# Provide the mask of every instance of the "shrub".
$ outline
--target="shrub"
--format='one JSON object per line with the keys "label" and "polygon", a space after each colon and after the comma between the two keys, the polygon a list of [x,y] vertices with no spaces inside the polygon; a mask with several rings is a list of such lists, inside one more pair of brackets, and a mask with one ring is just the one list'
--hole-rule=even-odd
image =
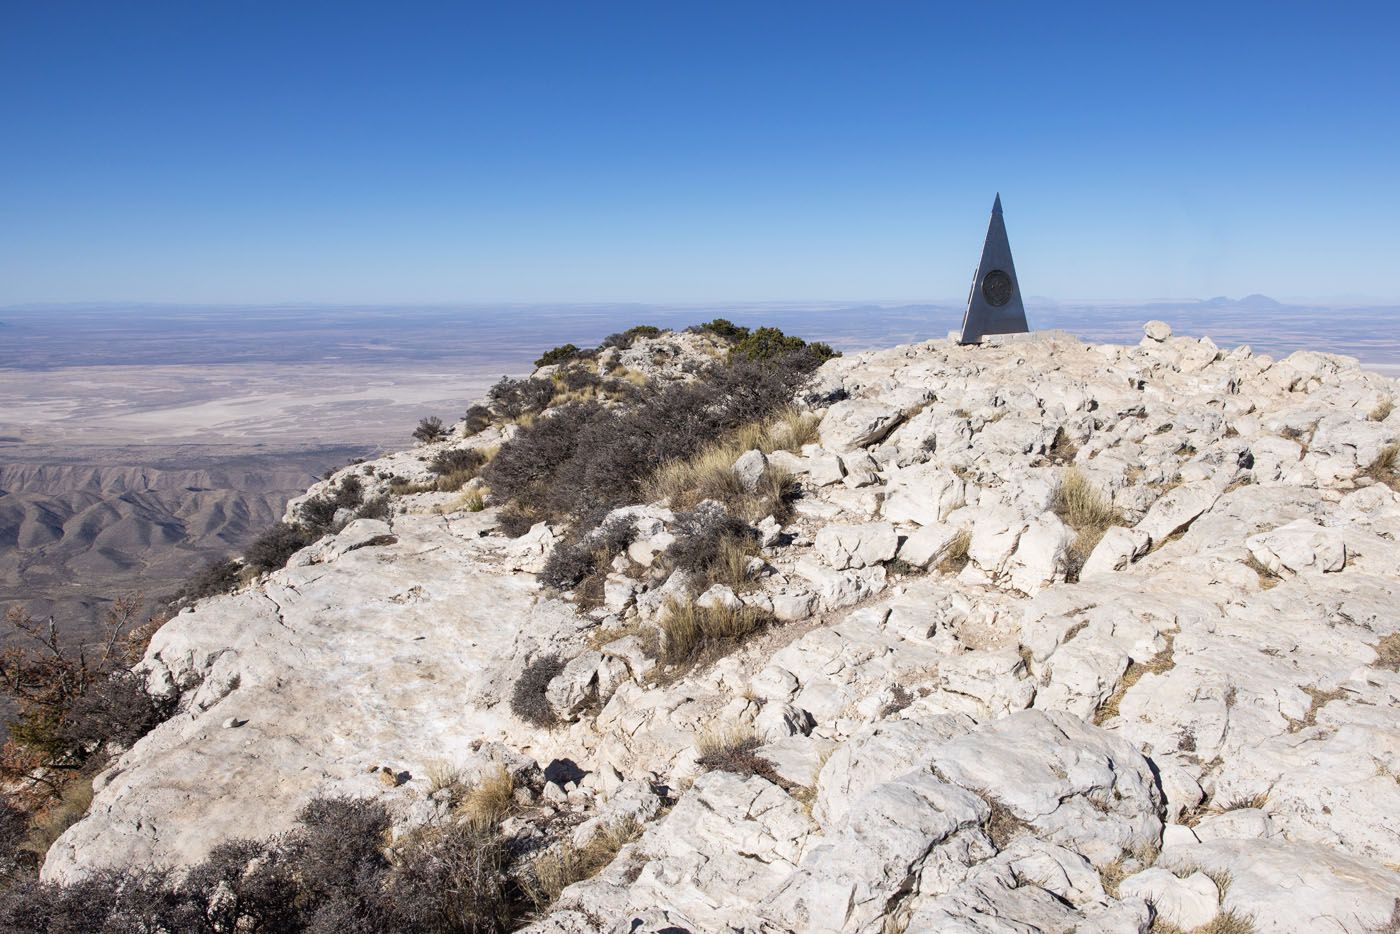
{"label": "shrub", "polygon": [[600,346],[604,348],[612,347],[621,350],[629,349],[638,338],[650,338],[659,336],[662,332],[660,328],[648,325],[636,325],[623,332],[612,334],[605,338]]}
{"label": "shrub", "polygon": [[392,514],[387,497],[379,496],[366,502],[356,511],[356,518],[365,519],[387,520],[391,518]]}
{"label": "shrub", "polygon": [[447,434],[447,430],[440,418],[433,416],[422,418],[412,434],[413,438],[424,443],[433,443],[444,439]]}
{"label": "shrub", "polygon": [[493,420],[491,410],[486,406],[478,404],[468,408],[463,416],[464,424],[464,431],[467,436],[475,435],[491,425]]}
{"label": "shrub", "polygon": [[548,350],[536,360],[534,366],[541,367],[562,363],[574,359],[580,352],[578,347],[571,342]]}
{"label": "shrub", "polygon": [[454,492],[476,477],[486,459],[481,450],[470,448],[458,448],[438,451],[429,465],[429,471],[439,478],[433,486],[439,492]]}
{"label": "shrub", "polygon": [[752,361],[764,361],[778,359],[797,353],[806,353],[815,358],[818,364],[841,354],[822,342],[809,343],[801,338],[786,334],[778,328],[761,327],[738,338],[731,349],[731,358],[745,358]]}
{"label": "shrub", "polygon": [[515,379],[504,377],[490,389],[488,396],[494,409],[507,419],[518,419],[528,414],[539,413],[549,406],[555,394],[555,385],[549,380],[534,378]]}
{"label": "shrub", "polygon": [[247,564],[261,572],[267,572],[284,567],[293,554],[316,540],[303,528],[280,521],[268,529],[247,547],[244,557]]}
{"label": "shrub", "polygon": [[763,418],[787,402],[810,371],[813,359],[788,357],[778,364],[761,365],[746,361],[710,369],[699,382],[669,386],[621,409],[608,409],[591,402],[568,404],[523,430],[504,447],[482,474],[498,496],[515,501],[521,511],[556,521],[585,519],[643,499],[643,487],[658,465],[695,454],[710,439]]}
{"label": "shrub", "polygon": [[603,385],[603,379],[591,370],[576,366],[564,369],[559,375],[559,381],[569,390],[575,392]]}
{"label": "shrub", "polygon": [[198,600],[233,591],[239,584],[242,564],[230,557],[220,560],[211,562],[187,580],[176,593],[165,602],[171,607],[178,608],[190,605]]}
{"label": "shrub", "polygon": [[762,744],[762,740],[751,727],[739,726],[727,728],[711,728],[702,733],[697,743],[697,766],[705,771],[725,771],[745,777],[756,775],[780,784],[772,763],[755,753]]}
{"label": "shrub", "polygon": [[694,331],[708,333],[725,340],[736,341],[745,337],[750,333],[748,328],[737,325],[727,319],[717,318],[711,321],[695,326]]}
{"label": "shrub", "polygon": [[159,871],[98,872],[68,886],[26,881],[0,891],[0,929],[19,932],[138,931],[224,932],[247,931],[371,934],[382,931],[421,932],[498,932],[510,929],[519,914],[516,898],[504,885],[509,855],[494,827],[486,831],[465,823],[423,828],[408,835],[387,852],[389,817],[382,803],[363,799],[322,798],[311,801],[300,815],[297,829],[262,843],[235,841],[217,846],[205,861],[189,869],[181,880]]}
{"label": "shrub", "polygon": [[555,726],[558,722],[557,716],[545,696],[545,692],[550,682],[563,670],[565,663],[557,654],[549,654],[534,659],[524,670],[513,688],[510,705],[514,714],[534,726],[546,728]]}
{"label": "shrub", "polygon": [[756,553],[758,533],[745,523],[728,515],[724,509],[713,503],[704,503],[695,512],[678,514],[675,526],[675,539],[664,553],[664,558],[670,566],[709,579],[714,575],[714,569],[733,559],[735,552],[747,555]]}

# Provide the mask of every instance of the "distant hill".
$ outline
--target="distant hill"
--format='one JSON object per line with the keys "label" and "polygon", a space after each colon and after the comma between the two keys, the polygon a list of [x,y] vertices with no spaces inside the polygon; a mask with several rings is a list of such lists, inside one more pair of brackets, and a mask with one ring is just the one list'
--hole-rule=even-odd
{"label": "distant hill", "polygon": [[1209,306],[1254,309],[1280,309],[1287,306],[1268,296],[1257,293],[1253,293],[1237,300],[1223,296],[1219,296],[1204,300],[1200,304]]}

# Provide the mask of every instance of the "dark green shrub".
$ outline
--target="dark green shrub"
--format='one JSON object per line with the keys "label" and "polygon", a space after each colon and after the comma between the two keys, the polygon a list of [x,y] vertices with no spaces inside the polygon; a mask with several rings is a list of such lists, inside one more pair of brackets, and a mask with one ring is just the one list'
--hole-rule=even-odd
{"label": "dark green shrub", "polygon": [[168,606],[176,609],[193,604],[195,601],[234,590],[240,582],[241,563],[231,558],[227,558],[222,560],[211,562],[187,580],[176,594],[167,601]]}
{"label": "dark green shrub", "polygon": [[709,322],[694,327],[697,332],[708,333],[725,340],[736,341],[745,337],[750,333],[748,328],[737,325],[725,318],[716,318]]}
{"label": "dark green shrub", "polygon": [[247,564],[261,572],[267,572],[284,567],[293,554],[315,541],[309,532],[301,527],[283,522],[279,522],[268,529],[248,546],[244,556]]}
{"label": "dark green shrub", "polygon": [[600,346],[604,348],[612,347],[621,350],[629,349],[638,338],[649,338],[658,336],[663,332],[660,328],[648,325],[638,325],[621,332],[610,335],[604,339]]}
{"label": "dark green shrub", "polygon": [[767,361],[798,353],[806,353],[812,356],[819,364],[840,354],[825,343],[817,342],[809,344],[799,337],[787,335],[778,328],[762,327],[740,337],[731,349],[731,358],[744,358],[754,361]]}
{"label": "dark green shrub", "polygon": [[479,404],[469,407],[464,415],[464,425],[466,436],[473,436],[491,425],[493,420],[491,410],[487,407]]}
{"label": "dark green shrub", "polygon": [[432,415],[421,419],[411,436],[422,443],[431,443],[439,441],[445,438],[447,434],[447,430],[440,418]]}
{"label": "dark green shrub", "polygon": [[581,350],[575,345],[570,343],[558,346],[546,352],[535,361],[535,367],[541,367],[562,363],[576,358]]}

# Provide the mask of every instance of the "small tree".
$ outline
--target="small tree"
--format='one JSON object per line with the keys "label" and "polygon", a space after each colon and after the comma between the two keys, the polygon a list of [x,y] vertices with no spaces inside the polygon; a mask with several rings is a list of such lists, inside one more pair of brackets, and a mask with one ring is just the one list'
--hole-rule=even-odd
{"label": "small tree", "polygon": [[422,418],[411,436],[422,443],[433,443],[444,439],[447,434],[446,428],[440,418],[433,416]]}

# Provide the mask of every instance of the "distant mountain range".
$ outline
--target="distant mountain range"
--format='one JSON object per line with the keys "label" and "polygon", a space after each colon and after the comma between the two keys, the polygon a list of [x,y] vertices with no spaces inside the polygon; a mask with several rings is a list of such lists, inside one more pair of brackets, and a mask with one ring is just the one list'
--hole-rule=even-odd
{"label": "distant mountain range", "polygon": [[1200,304],[1209,306],[1260,309],[1275,309],[1287,307],[1282,303],[1266,295],[1255,293],[1236,300],[1223,296],[1202,300]]}

